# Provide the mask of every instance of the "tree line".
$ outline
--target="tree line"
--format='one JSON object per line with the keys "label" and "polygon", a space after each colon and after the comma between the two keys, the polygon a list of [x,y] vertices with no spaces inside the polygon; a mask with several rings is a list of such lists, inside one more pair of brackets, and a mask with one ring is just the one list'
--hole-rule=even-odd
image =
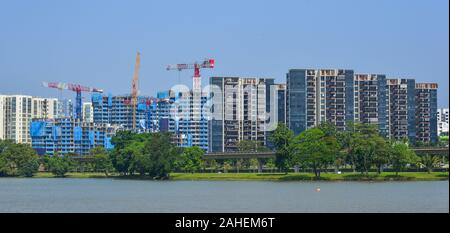
{"label": "tree line", "polygon": [[441,162],[439,156],[427,155],[420,157],[410,148],[407,140],[401,140],[397,141],[389,140],[379,134],[377,126],[372,124],[352,123],[348,123],[346,131],[338,131],[335,126],[329,123],[323,123],[318,126],[308,129],[296,136],[286,125],[280,124],[274,132],[271,137],[276,149],[276,166],[281,170],[286,171],[291,167],[299,168],[299,167],[312,169],[316,177],[320,177],[321,171],[326,168],[333,167],[337,170],[341,167],[346,166],[350,166],[354,172],[358,172],[368,175],[370,169],[376,168],[377,173],[381,173],[384,167],[391,167],[397,174],[408,166],[416,166],[425,167],[429,172]]}
{"label": "tree line", "polygon": [[[32,176],[40,169],[48,171],[59,177],[63,177],[70,171],[91,171],[104,172],[106,176],[113,172],[125,176],[138,175],[152,177],[156,179],[168,179],[171,172],[177,171],[186,172],[196,172],[206,168],[221,169],[225,172],[230,169],[256,168],[259,164],[256,159],[203,160],[204,151],[198,147],[181,148],[172,143],[171,133],[134,133],[130,131],[119,131],[112,139],[113,148],[110,152],[101,147],[93,148],[88,156],[89,160],[82,162],[74,159],[76,153],[58,154],[51,156],[38,156],[31,146],[24,144],[17,144],[7,140],[0,140],[0,176]],[[346,131],[338,131],[335,126],[329,123],[324,123],[316,127],[308,129],[298,135],[294,134],[286,125],[281,124],[271,133],[270,140],[274,147],[276,155],[275,159],[263,159],[264,166],[283,172],[287,172],[293,168],[297,173],[300,168],[312,170],[316,177],[320,177],[322,171],[332,168],[339,170],[344,167],[351,167],[353,171],[368,175],[369,171],[375,168],[380,174],[385,166],[395,170],[397,174],[408,166],[425,167],[429,172],[442,162],[438,156],[427,155],[419,157],[411,150],[407,141],[390,141],[380,135],[375,125],[369,124],[349,123]],[[245,151],[262,152],[271,150],[262,144],[252,141],[243,140],[238,143],[238,151]]]}

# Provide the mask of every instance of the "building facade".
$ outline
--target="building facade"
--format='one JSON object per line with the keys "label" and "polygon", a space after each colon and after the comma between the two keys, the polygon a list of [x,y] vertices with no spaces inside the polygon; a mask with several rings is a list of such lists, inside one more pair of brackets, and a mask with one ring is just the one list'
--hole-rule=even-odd
{"label": "building facade", "polygon": [[51,98],[42,98],[23,95],[0,95],[0,107],[1,111],[0,122],[0,139],[5,139],[14,141],[16,143],[20,143],[31,144],[31,139],[29,130],[30,124],[33,118],[41,118],[52,119],[56,116],[58,111],[57,106],[57,99]]}
{"label": "building facade", "polygon": [[415,115],[416,137],[416,141],[420,141],[426,143],[437,143],[438,139],[438,135],[437,104],[437,91],[438,85],[435,83],[416,83],[415,98]]}
{"label": "building facade", "polygon": [[[168,131],[172,133],[174,141],[179,147],[185,147],[198,146],[206,151],[208,148],[208,130],[209,108],[207,105],[207,95],[200,90],[196,92],[190,90],[181,92],[172,90],[168,92],[170,97],[169,101],[169,105],[165,105],[164,101],[160,107],[169,106],[169,118],[167,119]],[[162,114],[161,120],[166,114],[164,109],[160,109]]]}
{"label": "building facade", "polygon": [[107,96],[96,93],[92,95],[93,121],[95,123],[101,123],[115,125],[124,130],[133,130],[133,108],[136,109],[136,131],[141,132],[147,132],[150,127],[151,122],[150,119],[150,113],[151,97],[139,96],[137,99],[137,104],[133,107],[132,101],[132,97],[128,95],[118,96],[107,95]]}
{"label": "building facade", "polygon": [[73,118],[74,116],[74,106],[71,99],[63,99],[58,101],[58,118]]}
{"label": "building facade", "polygon": [[54,120],[44,119],[34,119],[31,124],[30,128],[30,132],[32,140],[32,147],[40,155],[49,155],[73,153],[81,156],[88,155],[91,149],[97,147],[103,147],[107,149],[112,149],[111,140],[117,129],[117,128],[108,124],[79,121],[73,118],[59,118]]}
{"label": "building facade", "polygon": [[3,95],[0,95],[0,140],[2,140],[6,139],[6,100],[7,96]]}
{"label": "building facade", "polygon": [[387,103],[389,107],[387,109],[388,121],[389,123],[387,128],[388,134],[388,138],[398,140],[405,138],[414,143],[416,139],[415,114],[415,79],[387,79],[387,91],[388,99]]}
{"label": "building facade", "polygon": [[[274,84],[274,79],[260,78],[220,77],[210,77],[210,84],[212,89],[211,100],[212,100],[211,113],[209,124],[209,152],[231,152],[238,151],[238,145],[240,141],[247,140],[255,141],[259,144],[266,145],[267,143],[268,119],[266,112],[270,112],[270,93],[271,88]],[[273,111],[277,113],[278,109]]]}
{"label": "building facade", "polygon": [[277,105],[275,107],[274,105],[274,110],[277,110],[277,121],[280,123],[286,124],[286,84],[275,84],[274,86],[276,94],[277,101]]}
{"label": "building facade", "polygon": [[296,135],[307,129],[318,125],[322,122],[326,121],[335,125],[339,131],[346,129],[346,122],[354,120],[354,93],[353,70],[337,69],[321,69],[317,70],[311,69],[292,69],[287,73],[286,104],[287,125]]}
{"label": "building facade", "polygon": [[83,121],[88,122],[93,122],[94,120],[93,113],[93,109],[92,102],[84,102],[82,108],[82,112],[83,118],[82,116]]}
{"label": "building facade", "polygon": [[380,134],[386,136],[388,135],[387,128],[388,127],[387,112],[388,107],[387,102],[386,79],[385,75],[379,74],[355,74],[354,79],[354,113],[355,111],[354,121],[357,122],[373,124],[377,125]]}
{"label": "building facade", "polygon": [[32,105],[33,113],[32,112],[33,117],[49,119],[53,119],[58,117],[58,99],[54,98],[45,98],[33,97],[32,101]]}
{"label": "building facade", "polygon": [[334,124],[338,130],[345,130],[348,121],[373,124],[377,125],[380,134],[390,139],[399,140],[405,138],[414,143],[418,141],[428,143],[435,143],[437,139],[437,83],[416,83],[414,79],[388,79],[382,74],[353,74],[352,70],[337,69],[333,70],[292,69],[287,73],[286,102],[286,121],[289,128],[298,134],[307,129],[316,126],[325,121]]}
{"label": "building facade", "polygon": [[448,136],[449,134],[449,109],[447,108],[441,108],[437,110],[438,131],[438,136]]}

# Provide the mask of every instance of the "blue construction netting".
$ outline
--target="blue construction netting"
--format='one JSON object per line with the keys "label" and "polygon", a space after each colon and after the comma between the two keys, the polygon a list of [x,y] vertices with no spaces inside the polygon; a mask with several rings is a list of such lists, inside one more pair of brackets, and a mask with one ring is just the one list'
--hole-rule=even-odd
{"label": "blue construction netting", "polygon": [[144,111],[148,108],[147,107],[145,103],[139,103],[137,106],[137,110],[140,111]]}
{"label": "blue construction netting", "polygon": [[179,121],[176,117],[175,122],[175,130],[178,131],[179,127]]}
{"label": "blue construction netting", "polygon": [[74,140],[77,141],[81,141],[82,139],[82,128],[77,126],[78,127],[74,127]]}
{"label": "blue construction netting", "polygon": [[104,148],[108,150],[113,149],[114,147],[111,142],[111,137],[105,137],[104,144]]}
{"label": "blue construction netting", "polygon": [[164,99],[170,98],[169,97],[169,91],[160,91],[162,92],[157,92],[157,98]]}
{"label": "blue construction netting", "polygon": [[144,119],[140,119],[142,120],[139,120],[139,127],[143,129],[146,129],[146,121]]}
{"label": "blue construction netting", "polygon": [[52,136],[55,141],[57,137],[61,135],[61,128],[57,126],[53,126],[52,129]]}
{"label": "blue construction netting", "polygon": [[151,110],[156,110],[157,108],[157,103],[155,102],[153,102],[150,107],[151,107]]}
{"label": "blue construction netting", "polygon": [[192,146],[192,135],[190,134],[189,133],[187,138],[188,144],[188,146]]}
{"label": "blue construction netting", "polygon": [[91,97],[92,97],[92,101],[94,104],[98,104],[101,105],[102,103],[103,96],[102,95],[98,93],[93,93]]}
{"label": "blue construction netting", "polygon": [[108,107],[112,107],[113,103],[112,99],[112,95],[110,92],[108,95]]}
{"label": "blue construction netting", "polygon": [[89,142],[90,140],[90,145],[94,145],[95,143],[95,132],[91,131],[88,132]]}
{"label": "blue construction netting", "polygon": [[46,123],[45,121],[32,121],[30,125],[30,134],[32,137],[37,136],[43,136],[44,134]]}

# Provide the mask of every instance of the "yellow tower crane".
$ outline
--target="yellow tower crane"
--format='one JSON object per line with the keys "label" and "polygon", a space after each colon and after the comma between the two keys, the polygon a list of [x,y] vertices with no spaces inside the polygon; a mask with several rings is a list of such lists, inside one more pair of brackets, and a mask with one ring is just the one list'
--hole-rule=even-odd
{"label": "yellow tower crane", "polygon": [[137,52],[133,78],[132,83],[132,90],[131,90],[133,102],[132,101],[133,111],[133,122],[132,127],[133,125],[133,130],[136,130],[136,114],[137,102],[137,98],[139,90],[139,79],[140,59],[140,54],[141,53]]}

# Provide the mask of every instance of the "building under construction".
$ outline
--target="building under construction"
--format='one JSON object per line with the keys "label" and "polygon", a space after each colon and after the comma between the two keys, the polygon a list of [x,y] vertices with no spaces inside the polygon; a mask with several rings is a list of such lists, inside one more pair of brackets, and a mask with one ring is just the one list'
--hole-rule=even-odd
{"label": "building under construction", "polygon": [[203,93],[199,99],[194,98],[192,91],[180,92],[169,90],[171,91],[159,92],[157,96],[157,101],[152,108],[151,117],[151,128],[158,132],[171,132],[173,141],[178,147],[186,147],[197,146],[205,150],[208,150],[208,125],[209,107],[206,105],[207,101],[207,95]]}
{"label": "building under construction", "polygon": [[66,154],[71,152],[81,156],[89,154],[90,150],[96,147],[103,147],[110,150],[113,146],[111,144],[111,137],[116,133],[117,128],[109,124],[101,124],[90,122],[83,122],[73,118],[59,118],[57,119],[33,119],[30,128],[30,132],[32,140],[32,148],[40,155],[45,155]]}
{"label": "building under construction", "polygon": [[[121,95],[117,96],[107,95],[103,95],[95,93],[92,96],[93,122],[98,123],[104,123],[116,125],[123,130],[134,130],[138,132],[147,132],[151,127],[150,107],[152,98],[144,96],[138,96],[136,106],[133,106],[132,101],[132,96],[128,95]],[[135,112],[136,117],[133,116]],[[136,128],[134,129],[134,124]],[[133,125],[134,118],[135,120]]]}

